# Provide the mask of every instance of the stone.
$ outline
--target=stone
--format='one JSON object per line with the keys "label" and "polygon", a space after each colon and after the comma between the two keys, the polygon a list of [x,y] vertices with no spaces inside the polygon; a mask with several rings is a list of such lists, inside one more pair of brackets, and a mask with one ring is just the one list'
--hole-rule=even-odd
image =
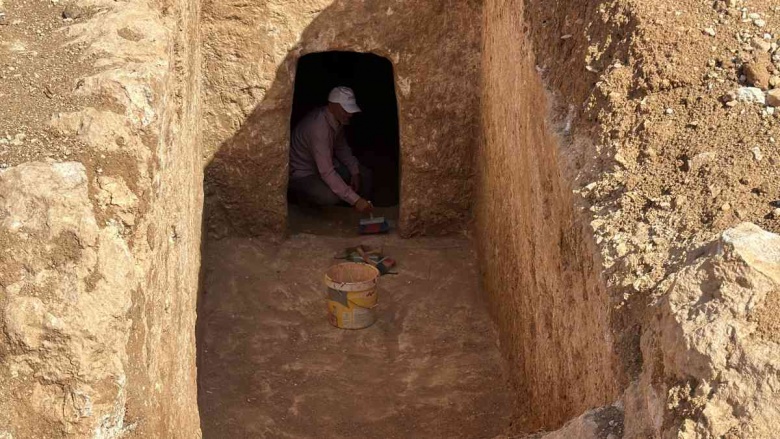
{"label": "stone", "polygon": [[[52,35],[63,45],[46,65],[58,70],[61,59],[75,62],[62,87],[70,102],[53,111],[68,111],[53,118],[47,128],[33,112],[24,116],[30,127],[13,122],[1,132],[0,160],[5,166],[0,171],[0,393],[0,438],[40,438],[200,437],[195,360],[195,313],[200,255],[203,171],[200,140],[201,111],[198,4],[189,1],[170,6],[146,2],[93,2],[76,0],[74,4],[85,8],[99,5],[100,14],[85,14],[63,28],[51,19],[58,16],[77,17],[79,13],[64,2],[54,7],[51,1],[28,2],[22,7],[24,23],[0,51],[25,54],[11,59],[24,85],[18,92],[39,94],[36,98],[46,102],[44,85],[54,83],[48,71],[33,70],[35,38],[61,27]],[[57,156],[61,151],[89,161],[88,167],[79,162],[29,161],[29,157]],[[119,30],[131,26],[149,38],[141,43],[119,38]],[[170,229],[178,231],[175,245],[167,242]]]}
{"label": "stone", "polygon": [[9,137],[9,143],[14,146],[18,146],[22,145],[27,136],[23,133],[19,133],[12,137]]}
{"label": "stone", "polygon": [[766,104],[766,97],[764,92],[760,88],[752,87],[743,87],[738,89],[735,93],[736,100],[741,102]]}
{"label": "stone", "polygon": [[770,69],[771,64],[767,59],[746,64],[743,69],[743,74],[745,75],[747,84],[761,89],[765,89],[769,88],[769,80],[771,76]]}
{"label": "stone", "polygon": [[758,146],[751,148],[751,152],[755,161],[761,161],[763,157],[761,150]]}
{"label": "stone", "polygon": [[[0,208],[5,214],[0,224],[0,234],[6,242],[22,242],[26,251],[1,256],[3,266],[25,266],[37,275],[14,274],[7,279],[2,329],[14,342],[6,353],[4,361],[10,365],[37,359],[31,366],[30,374],[45,374],[49,383],[68,383],[67,388],[82,395],[90,401],[90,417],[70,417],[67,404],[64,410],[50,410],[45,399],[27,398],[12,409],[20,426],[28,416],[43,416],[48,422],[57,422],[86,437],[87,433],[122,421],[113,415],[117,407],[124,405],[126,376],[124,346],[128,341],[129,327],[122,319],[130,308],[130,290],[139,284],[134,278],[134,265],[126,244],[110,229],[100,229],[93,213],[84,165],[75,162],[55,163],[34,162],[13,167],[0,172],[0,192],[6,195],[0,201]],[[46,303],[25,291],[49,292]],[[95,390],[104,382],[114,383],[109,389]],[[100,281],[90,286],[88,280],[94,273]],[[0,401],[10,400],[10,396],[0,389]]]}
{"label": "stone", "polygon": [[716,32],[714,28],[710,27],[703,29],[703,33],[707,35],[712,36],[714,37],[716,34]]}
{"label": "stone", "polygon": [[704,166],[713,162],[717,159],[717,153],[713,152],[703,152],[693,156],[687,163],[688,171],[695,172]]}
{"label": "stone", "polygon": [[4,310],[5,325],[5,329],[11,340],[25,346],[28,349],[34,350],[40,348],[43,338],[45,332],[44,325],[45,316],[46,312],[42,301],[36,297],[11,295]]}
{"label": "stone", "polygon": [[769,52],[771,48],[771,42],[764,39],[760,37],[754,37],[751,41],[751,46],[763,52]]}
{"label": "stone", "polygon": [[735,102],[737,101],[737,93],[735,92],[728,92],[720,97],[720,101],[724,103]]}
{"label": "stone", "polygon": [[[642,357],[657,359],[646,363],[638,379],[630,385],[622,400],[625,411],[625,437],[776,437],[774,422],[780,415],[773,384],[780,361],[775,340],[779,338],[774,328],[779,317],[766,305],[780,287],[780,236],[766,231],[751,223],[743,223],[722,233],[719,239],[693,252],[689,264],[673,275],[653,311],[654,317],[648,320],[641,341]],[[696,429],[698,436],[685,435],[692,427]],[[668,419],[674,422],[653,422],[659,419]]]}
{"label": "stone", "polygon": [[98,200],[105,206],[110,205],[118,207],[124,210],[129,210],[135,208],[139,200],[135,195],[128,187],[122,178],[109,176],[101,176],[97,178],[100,189],[101,189],[97,195]]}
{"label": "stone", "polygon": [[629,163],[627,159],[620,153],[616,153],[614,157],[614,160],[622,166],[622,167],[627,168],[629,167]]}
{"label": "stone", "polygon": [[780,107],[780,89],[774,89],[769,91],[768,91],[766,95],[766,104],[773,107]]}
{"label": "stone", "polygon": [[72,20],[77,19],[83,16],[84,12],[83,8],[78,5],[79,4],[73,3],[69,3],[71,4],[66,5],[62,13],[62,18],[66,19],[70,19]]}

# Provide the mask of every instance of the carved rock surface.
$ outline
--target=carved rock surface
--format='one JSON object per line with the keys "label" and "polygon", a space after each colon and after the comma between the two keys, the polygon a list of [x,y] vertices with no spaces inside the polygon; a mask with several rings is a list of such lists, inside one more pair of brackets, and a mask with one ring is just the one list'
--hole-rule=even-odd
{"label": "carved rock surface", "polygon": [[0,400],[17,402],[5,408],[5,421],[30,428],[26,433],[46,436],[46,432],[59,427],[70,434],[109,437],[118,435],[123,426],[127,382],[125,346],[128,340],[130,325],[127,315],[131,305],[130,290],[137,282],[130,250],[114,228],[99,229],[88,194],[88,181],[84,166],[79,163],[37,163],[25,164],[0,172],[0,193],[8,194],[0,199],[1,239],[5,250],[0,258],[4,268],[2,278],[4,297],[2,309],[4,342],[2,352],[4,360],[0,365]]}
{"label": "carved rock surface", "polygon": [[[26,123],[25,135],[14,135],[10,150],[7,138],[0,139],[0,347],[0,438],[105,438],[200,437],[195,362],[195,306],[198,281],[202,195],[202,175],[200,147],[198,3],[185,0],[160,3],[142,1],[78,0],[72,4],[84,14],[64,21],[61,6],[31,4],[14,0],[5,3],[16,17],[28,13],[7,31],[22,38],[38,35],[22,43],[32,50],[49,50],[38,45],[43,40],[57,49],[36,57],[10,51],[0,44],[1,58],[9,57],[19,71],[31,71],[31,87],[3,89],[11,105],[24,104],[12,112]],[[27,93],[38,86],[48,93],[25,99]],[[41,61],[55,66],[54,70],[41,68]]]}
{"label": "carved rock surface", "polygon": [[627,437],[642,437],[646,435],[681,438],[747,437],[762,439],[776,437],[776,420],[780,418],[776,372],[780,367],[780,337],[777,330],[780,319],[780,237],[749,223],[743,223],[723,233],[720,239],[706,248],[693,262],[675,275],[667,292],[662,298],[643,335],[642,346],[645,367],[639,380],[630,387],[625,397]]}
{"label": "carved rock surface", "polygon": [[319,0],[303,2],[253,0],[239,5],[213,0],[204,2],[205,107],[204,146],[207,159],[206,181],[208,229],[216,235],[255,235],[284,230],[286,218],[286,196],[290,119],[295,74],[298,58],[309,53],[340,50],[375,53],[393,62],[399,113],[401,152],[401,188],[400,227],[402,234],[438,234],[463,230],[468,222],[472,196],[473,159],[479,136],[479,53],[481,25],[481,2],[471,0],[452,2],[417,0],[399,2],[387,0],[358,2],[347,0]]}

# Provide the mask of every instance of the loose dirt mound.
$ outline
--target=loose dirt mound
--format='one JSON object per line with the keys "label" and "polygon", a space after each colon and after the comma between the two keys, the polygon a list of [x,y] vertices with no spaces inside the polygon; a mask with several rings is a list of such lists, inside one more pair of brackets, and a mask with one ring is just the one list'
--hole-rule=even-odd
{"label": "loose dirt mound", "polygon": [[[702,1],[594,3],[584,10],[573,3],[551,8],[529,2],[527,13],[536,46],[537,64],[555,95],[563,128],[570,123],[563,134],[574,142],[590,143],[585,138],[597,140],[590,147],[564,150],[575,188],[592,212],[592,226],[601,248],[610,284],[625,290],[627,304],[634,292],[648,292],[684,261],[687,252],[716,237],[721,231],[747,220],[771,231],[780,232],[780,183],[777,170],[780,163],[779,102],[770,97],[780,95],[780,53],[778,46],[780,11],[774,1]],[[762,81],[752,80],[751,71],[761,71]],[[571,74],[581,75],[582,80],[572,81]]]}

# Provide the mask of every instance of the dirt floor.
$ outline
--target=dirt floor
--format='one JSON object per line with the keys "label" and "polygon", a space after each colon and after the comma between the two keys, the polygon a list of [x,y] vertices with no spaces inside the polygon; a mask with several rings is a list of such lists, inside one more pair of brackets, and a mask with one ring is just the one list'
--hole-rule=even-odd
{"label": "dirt floor", "polygon": [[[299,233],[280,243],[254,239],[226,239],[205,244],[203,289],[199,307],[198,333],[200,405],[204,438],[492,438],[508,429],[512,413],[511,395],[496,342],[494,328],[479,294],[477,270],[469,241],[464,238],[403,240],[393,235],[362,239],[355,237],[330,237]],[[322,275],[340,249],[359,243],[384,246],[385,253],[399,260],[398,275],[385,275],[380,282],[379,321],[368,329],[356,331],[338,330],[327,323]]]}

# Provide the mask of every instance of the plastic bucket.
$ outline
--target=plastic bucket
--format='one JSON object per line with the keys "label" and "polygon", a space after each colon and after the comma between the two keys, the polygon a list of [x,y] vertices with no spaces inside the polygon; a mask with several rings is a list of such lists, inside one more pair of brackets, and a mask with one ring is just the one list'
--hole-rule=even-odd
{"label": "plastic bucket", "polygon": [[376,313],[374,309],[377,305],[378,299],[376,288],[380,273],[375,267],[362,263],[347,262],[330,267],[327,271],[325,277],[325,283],[328,288],[328,300],[329,322],[336,327],[346,329],[361,329],[371,326],[376,320]]}

